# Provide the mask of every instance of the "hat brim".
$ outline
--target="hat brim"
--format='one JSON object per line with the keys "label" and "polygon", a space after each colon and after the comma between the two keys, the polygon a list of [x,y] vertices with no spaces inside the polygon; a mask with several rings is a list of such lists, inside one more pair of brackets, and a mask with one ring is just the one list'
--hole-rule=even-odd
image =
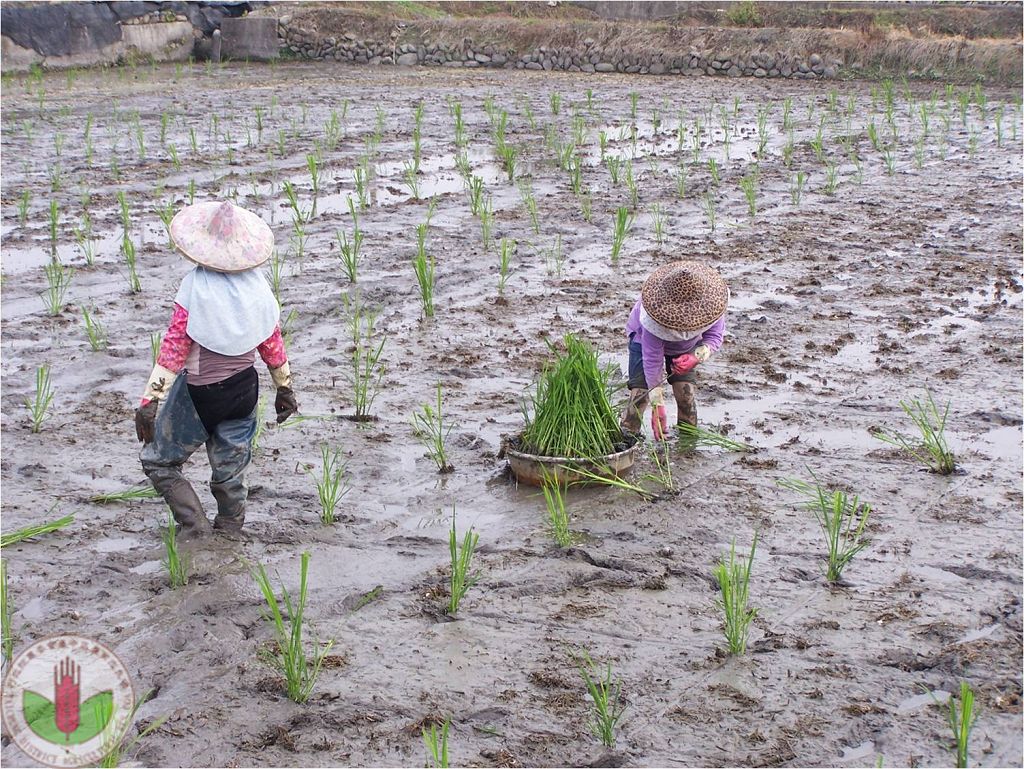
{"label": "hat brim", "polygon": [[269,226],[258,215],[237,206],[233,206],[234,224],[229,237],[217,237],[211,234],[210,225],[222,202],[204,202],[185,207],[175,216],[170,225],[170,238],[177,251],[190,261],[205,268],[224,273],[242,272],[263,265],[271,256],[274,249],[274,236]]}
{"label": "hat brim", "polygon": [[[649,276],[642,289],[641,296],[642,305],[646,313],[660,325],[675,332],[682,333],[694,332],[717,322],[726,313],[729,297],[729,289],[724,279],[713,268],[697,262],[677,261],[659,267]],[[696,296],[677,293],[678,283],[671,278],[681,270],[685,270],[691,278],[700,284],[700,292]]]}

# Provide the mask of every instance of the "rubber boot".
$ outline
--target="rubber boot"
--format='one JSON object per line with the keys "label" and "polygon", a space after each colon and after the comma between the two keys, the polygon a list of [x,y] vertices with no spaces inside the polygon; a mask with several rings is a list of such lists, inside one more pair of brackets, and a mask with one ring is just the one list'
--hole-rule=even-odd
{"label": "rubber boot", "polygon": [[621,424],[623,430],[635,435],[642,433],[642,421],[644,412],[648,404],[648,391],[645,389],[631,389],[630,395]]}
{"label": "rubber boot", "polygon": [[156,490],[160,493],[171,511],[175,520],[180,526],[180,536],[185,540],[206,535],[211,531],[211,527],[203,509],[202,504],[189,482],[182,477],[179,470],[171,468],[152,468],[147,474]]}
{"label": "rubber boot", "polygon": [[695,383],[682,381],[673,383],[672,387],[677,406],[677,425],[684,424],[697,425],[697,409],[695,397],[696,391]]}
{"label": "rubber boot", "polygon": [[214,521],[213,527],[219,531],[230,534],[236,534],[241,532],[245,517],[245,503],[247,495],[247,491],[239,476],[224,483],[211,483],[210,488],[218,506],[218,513]]}

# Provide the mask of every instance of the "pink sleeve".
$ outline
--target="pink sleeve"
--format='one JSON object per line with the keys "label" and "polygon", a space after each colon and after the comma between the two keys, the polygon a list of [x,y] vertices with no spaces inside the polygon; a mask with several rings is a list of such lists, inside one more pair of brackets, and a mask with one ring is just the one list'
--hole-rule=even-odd
{"label": "pink sleeve", "polygon": [[184,366],[193,341],[188,335],[186,331],[188,316],[188,310],[175,303],[170,325],[164,335],[157,358],[157,364],[175,373],[180,372]]}
{"label": "pink sleeve", "polygon": [[275,369],[285,364],[288,360],[283,339],[279,324],[270,337],[260,344],[257,349],[262,359],[270,369]]}

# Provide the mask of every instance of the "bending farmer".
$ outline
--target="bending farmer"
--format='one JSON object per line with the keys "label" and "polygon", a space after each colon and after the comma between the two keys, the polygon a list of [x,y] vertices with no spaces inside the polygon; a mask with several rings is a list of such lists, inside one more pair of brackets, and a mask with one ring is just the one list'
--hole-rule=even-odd
{"label": "bending farmer", "polygon": [[185,537],[208,533],[211,527],[197,494],[182,474],[183,463],[205,443],[212,471],[210,487],[219,509],[213,527],[236,532],[243,526],[247,490],[242,477],[251,457],[251,441],[255,432],[259,379],[254,365],[256,350],[268,367],[277,391],[275,406],[279,423],[298,410],[279,324],[279,305],[258,267],[270,257],[275,242],[269,226],[258,216],[229,202],[208,202],[187,206],[171,221],[170,234],[176,249],[197,265],[184,278],[175,298],[173,314],[135,418],[137,438],[145,444],[140,456],[144,471],[170,508]]}
{"label": "bending farmer", "polygon": [[651,425],[656,439],[666,438],[667,424],[662,385],[666,381],[671,385],[678,409],[677,423],[697,424],[695,369],[721,347],[725,329],[725,315],[729,294],[727,284],[713,268],[695,262],[677,261],[658,268],[648,278],[627,322],[626,329],[629,340],[629,378],[630,398],[622,424],[624,429],[634,433],[640,433],[643,413],[649,400],[652,406]]}

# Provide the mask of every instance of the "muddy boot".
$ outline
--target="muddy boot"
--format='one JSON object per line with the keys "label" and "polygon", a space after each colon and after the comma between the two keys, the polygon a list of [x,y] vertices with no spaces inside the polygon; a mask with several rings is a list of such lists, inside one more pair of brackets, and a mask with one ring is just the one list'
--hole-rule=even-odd
{"label": "muddy boot", "polygon": [[642,433],[642,420],[644,412],[648,404],[648,391],[645,389],[634,389],[630,391],[630,395],[621,424],[623,430],[635,435]]}
{"label": "muddy boot", "polygon": [[147,473],[154,487],[163,497],[180,527],[180,537],[186,540],[203,536],[212,530],[199,499],[191,485],[181,476],[179,471],[168,468],[154,468]]}
{"label": "muddy boot", "polygon": [[227,534],[237,534],[241,532],[245,517],[245,503],[247,495],[247,490],[240,478],[234,478],[224,483],[210,483],[210,489],[217,502],[218,512],[213,525],[214,529]]}
{"label": "muddy boot", "polygon": [[673,383],[672,387],[677,406],[677,425],[688,424],[695,427],[697,424],[697,410],[695,398],[696,390],[695,383],[682,381]]}

